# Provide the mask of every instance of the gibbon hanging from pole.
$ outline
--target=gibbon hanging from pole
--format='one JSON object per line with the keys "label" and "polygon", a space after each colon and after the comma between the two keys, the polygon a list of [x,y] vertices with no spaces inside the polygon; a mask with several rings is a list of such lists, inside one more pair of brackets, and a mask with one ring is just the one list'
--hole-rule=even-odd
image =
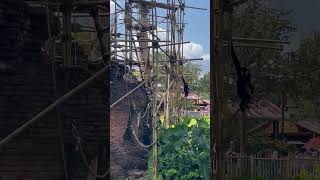
{"label": "gibbon hanging from pole", "polygon": [[251,76],[249,71],[247,67],[241,67],[240,64],[239,60],[237,57],[232,43],[231,48],[231,53],[233,62],[236,70],[237,76],[237,89],[238,97],[239,97],[241,101],[239,105],[241,112],[244,112],[245,109],[249,109],[248,103],[249,104],[254,92],[254,88],[251,82]]}

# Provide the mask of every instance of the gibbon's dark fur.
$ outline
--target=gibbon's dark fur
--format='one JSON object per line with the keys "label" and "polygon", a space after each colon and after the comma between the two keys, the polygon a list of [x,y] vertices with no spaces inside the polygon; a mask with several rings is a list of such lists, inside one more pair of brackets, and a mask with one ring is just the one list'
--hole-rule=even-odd
{"label": "gibbon's dark fur", "polygon": [[249,70],[245,67],[241,67],[238,59],[235,52],[233,45],[231,47],[231,52],[233,63],[234,63],[237,75],[237,89],[238,97],[239,97],[241,101],[239,105],[240,110],[243,112],[246,108],[249,109],[248,103],[249,104],[251,99],[254,92],[254,88],[252,84],[251,83],[251,79]]}
{"label": "gibbon's dark fur", "polygon": [[184,86],[184,92],[186,98],[188,96],[190,91],[188,83],[185,81],[183,75],[182,78]]}

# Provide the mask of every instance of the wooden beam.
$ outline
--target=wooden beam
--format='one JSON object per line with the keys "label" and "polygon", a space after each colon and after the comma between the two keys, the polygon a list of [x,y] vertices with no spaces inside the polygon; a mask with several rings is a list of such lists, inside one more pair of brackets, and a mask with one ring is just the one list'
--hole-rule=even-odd
{"label": "wooden beam", "polygon": [[63,31],[64,37],[65,37],[63,41],[64,49],[64,65],[71,65],[72,63],[71,47],[72,45],[72,34],[71,36],[72,29],[71,24],[72,4],[71,4],[72,2],[68,0],[64,0],[64,8],[65,6],[63,13]]}
{"label": "wooden beam", "polygon": [[[216,42],[213,38],[213,43],[211,51],[214,55],[213,60],[215,60],[211,63],[214,71],[211,71],[211,76],[214,81],[212,88],[214,88],[214,97],[216,98],[211,99],[213,103],[212,102],[211,109],[211,114],[216,114],[215,118],[210,118],[216,120],[216,123],[212,123],[211,129],[212,127],[211,132],[216,132],[210,136],[213,138],[215,134],[217,158],[216,159],[217,167],[216,180],[225,180],[225,164],[224,139],[224,107],[223,92],[224,80],[224,76],[223,69],[225,61],[226,55],[224,46],[224,42],[223,38],[219,38]],[[224,0],[217,0],[212,2],[212,6],[211,9],[219,8],[218,14],[211,13],[213,23],[212,21],[214,32],[214,38],[217,34],[220,37],[224,37],[224,19],[223,6]],[[212,160],[212,169],[214,166],[215,161]],[[217,56],[217,51],[221,55]],[[213,104],[217,105],[213,108]],[[214,128],[213,124],[216,126]],[[215,109],[215,111],[212,110]],[[215,129],[215,131],[212,130]]]}
{"label": "wooden beam", "polygon": [[240,137],[240,153],[245,153],[246,151],[246,137],[247,133],[246,126],[246,111],[242,111],[244,112],[241,112],[241,119],[240,130],[241,128]]}
{"label": "wooden beam", "polygon": [[243,42],[245,42],[250,43],[248,42],[255,43],[268,43],[283,44],[288,44],[291,42],[287,41],[280,40],[266,39],[262,39],[250,38],[246,38],[232,37],[232,41]]}
{"label": "wooden beam", "polygon": [[156,2],[156,3],[143,0],[132,0],[133,3],[135,3],[143,5],[149,7],[155,7],[165,9],[171,10],[175,8],[175,9],[177,8],[169,4]]}
{"label": "wooden beam", "polygon": [[107,2],[109,1],[93,1],[81,0],[83,1],[78,1],[73,3],[72,5],[75,6],[93,6],[101,5],[105,5],[109,4]]}
{"label": "wooden beam", "polygon": [[236,43],[235,45],[234,43],[234,47],[238,47],[249,48],[255,48],[264,49],[277,50],[281,51],[283,50],[283,46],[274,46],[260,45],[254,44],[240,43]]}

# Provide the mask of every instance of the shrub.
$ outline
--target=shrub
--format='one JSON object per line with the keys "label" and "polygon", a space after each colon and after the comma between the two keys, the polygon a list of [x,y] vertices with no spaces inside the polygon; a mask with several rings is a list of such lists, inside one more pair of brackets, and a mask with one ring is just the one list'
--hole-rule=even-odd
{"label": "shrub", "polygon": [[[210,179],[210,169],[209,165],[210,161],[210,148],[209,144],[210,128],[208,121],[208,119],[194,119],[188,118],[177,124],[176,124],[174,128],[163,129],[159,130],[158,151],[158,169],[159,179],[172,179],[176,180],[181,179],[185,180]],[[152,162],[149,161],[149,168],[152,169]],[[149,174],[153,171],[149,170]]]}

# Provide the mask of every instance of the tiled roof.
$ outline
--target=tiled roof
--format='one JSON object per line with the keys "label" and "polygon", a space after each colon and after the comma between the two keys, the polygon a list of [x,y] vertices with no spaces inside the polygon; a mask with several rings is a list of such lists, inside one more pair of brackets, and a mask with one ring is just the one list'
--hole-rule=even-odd
{"label": "tiled roof", "polygon": [[187,99],[192,100],[196,100],[201,99],[198,95],[194,93],[190,93],[187,97]]}
{"label": "tiled roof", "polygon": [[[280,120],[282,117],[282,113],[281,108],[277,106],[268,100],[264,98],[260,99],[256,98],[254,98],[249,106],[249,108],[247,111],[247,117],[250,118],[262,118],[276,120]],[[229,104],[229,108],[231,108],[232,112],[235,112],[239,109],[238,104],[233,103],[231,106]],[[286,112],[285,114],[285,118],[289,118],[289,116]]]}

